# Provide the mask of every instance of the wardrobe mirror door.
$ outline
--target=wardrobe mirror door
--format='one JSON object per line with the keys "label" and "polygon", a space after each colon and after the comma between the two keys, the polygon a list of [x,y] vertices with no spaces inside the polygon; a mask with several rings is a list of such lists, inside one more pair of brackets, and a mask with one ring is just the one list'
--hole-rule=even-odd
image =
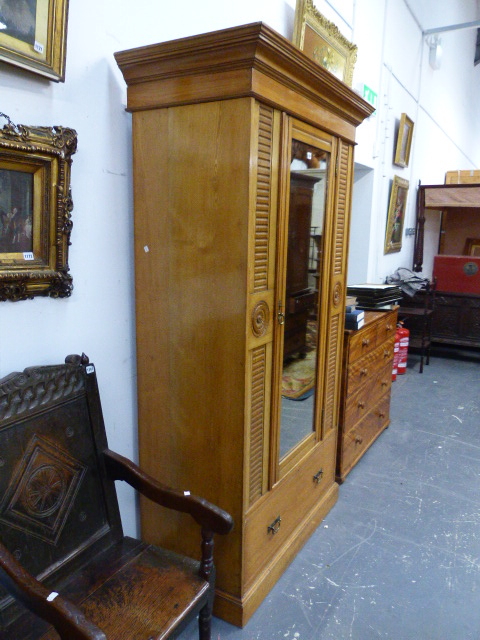
{"label": "wardrobe mirror door", "polygon": [[318,332],[320,308],[318,304],[322,279],[322,246],[328,165],[330,154],[301,141],[293,140],[290,170],[290,188],[284,314],[283,366],[279,453],[280,460],[314,431],[315,397],[318,343]]}

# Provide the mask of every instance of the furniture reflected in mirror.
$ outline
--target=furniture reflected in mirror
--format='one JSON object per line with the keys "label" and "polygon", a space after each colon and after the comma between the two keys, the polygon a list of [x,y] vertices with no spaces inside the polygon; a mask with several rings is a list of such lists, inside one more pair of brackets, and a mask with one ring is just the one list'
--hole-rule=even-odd
{"label": "furniture reflected in mirror", "polygon": [[329,153],[295,139],[292,142],[292,160],[290,168],[290,193],[288,217],[288,235],[285,292],[285,317],[284,334],[281,421],[280,434],[280,459],[284,458],[299,442],[314,431],[315,388],[317,360],[319,297],[321,285],[321,246],[326,194],[325,183],[329,158]]}
{"label": "furniture reflected in mirror", "polygon": [[420,355],[420,360],[419,373],[423,373],[424,361],[427,366],[430,361],[430,356],[432,340],[432,334],[433,320],[435,308],[435,298],[436,284],[434,279],[432,282],[427,281],[412,297],[404,293],[400,305],[398,312],[398,320],[410,331],[409,340],[409,351],[417,351]]}
{"label": "furniture reflected in mirror", "polygon": [[[200,640],[209,640],[214,587],[213,533],[226,534],[232,529],[232,519],[226,512],[187,492],[170,489],[145,474],[134,463],[108,449],[94,365],[84,356],[67,356],[65,365],[30,367],[22,373],[14,373],[0,381],[0,444],[2,453],[0,537],[0,637],[18,640],[33,640],[50,638],[96,640],[174,637],[198,615]],[[171,510],[180,511],[186,519],[193,518],[198,528],[198,561],[123,535],[114,480],[123,480],[162,508],[158,515],[166,519]]]}
{"label": "furniture reflected in mirror", "polygon": [[290,184],[290,202],[287,265],[284,346],[284,360],[294,354],[305,355],[307,347],[307,329],[308,319],[316,314],[312,311],[316,305],[315,295],[316,291],[309,279],[310,237],[312,210],[312,204],[315,184],[318,180],[317,176],[292,172]]}

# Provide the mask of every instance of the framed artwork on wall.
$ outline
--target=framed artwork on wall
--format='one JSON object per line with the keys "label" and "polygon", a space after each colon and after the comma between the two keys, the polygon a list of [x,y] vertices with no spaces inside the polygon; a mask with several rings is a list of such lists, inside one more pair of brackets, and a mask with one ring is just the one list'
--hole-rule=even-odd
{"label": "framed artwork on wall", "polygon": [[29,127],[22,125],[15,125],[10,121],[0,131],[0,301],[15,301],[29,299],[35,296],[68,297],[73,289],[68,263],[68,251],[72,226],[71,213],[73,207],[70,188],[71,159],[76,150],[77,136],[74,130],[61,127]]}
{"label": "framed artwork on wall", "polygon": [[68,0],[1,0],[0,5],[0,60],[7,62],[44,76],[55,81],[64,81],[65,71]]}
{"label": "framed artwork on wall", "polygon": [[387,220],[384,249],[384,254],[399,252],[402,247],[402,239],[404,222],[406,207],[409,185],[409,181],[394,175],[390,197]]}
{"label": "framed artwork on wall", "polygon": [[394,164],[403,167],[407,167],[409,163],[410,154],[413,134],[414,124],[412,120],[404,113],[402,113],[400,121],[394,160]]}
{"label": "framed artwork on wall", "polygon": [[325,68],[338,78],[350,86],[352,85],[354,67],[357,57],[357,46],[348,41],[340,32],[334,23],[327,20],[316,8],[312,0],[297,0],[294,27],[293,43],[298,47],[309,57]]}

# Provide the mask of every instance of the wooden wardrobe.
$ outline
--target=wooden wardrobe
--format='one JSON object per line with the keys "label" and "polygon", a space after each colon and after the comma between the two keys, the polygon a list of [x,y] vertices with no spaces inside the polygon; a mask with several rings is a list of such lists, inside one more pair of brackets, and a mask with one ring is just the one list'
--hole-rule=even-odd
{"label": "wooden wardrobe", "polygon": [[[139,448],[140,463],[145,470],[167,482],[208,498],[232,514],[235,524],[232,534],[216,541],[217,584],[215,614],[236,625],[244,625],[297,552],[336,501],[335,462],[344,319],[345,283],[355,128],[372,111],[368,103],[265,24],[258,23],[117,53],[116,59],[128,86],[127,108],[133,115],[133,137]],[[322,218],[320,266],[312,276],[315,302],[305,289],[298,300],[286,296],[289,232],[290,179],[294,174],[313,172],[323,186],[318,207]],[[313,386],[302,401],[283,399],[284,366],[297,356],[284,353],[285,304],[303,306],[308,299],[308,354],[297,354],[311,370]],[[140,505],[143,536],[182,552],[195,554],[197,542],[191,522],[144,502]],[[308,413],[300,427],[286,415],[301,409]]]}

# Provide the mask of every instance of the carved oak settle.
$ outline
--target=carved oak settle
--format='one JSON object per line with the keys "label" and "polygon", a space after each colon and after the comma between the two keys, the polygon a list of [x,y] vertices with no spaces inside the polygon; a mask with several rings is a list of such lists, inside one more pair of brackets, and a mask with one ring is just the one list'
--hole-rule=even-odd
{"label": "carved oak settle", "polygon": [[[155,640],[174,636],[199,613],[200,639],[209,640],[212,602],[214,590],[213,534],[230,532],[232,520],[226,512],[187,492],[174,491],[148,477],[134,463],[108,449],[94,365],[84,356],[68,356],[64,365],[33,367],[0,380],[0,480],[2,500],[0,507],[0,612],[0,638],[59,640],[91,640],[132,638]],[[123,535],[114,480],[123,480],[157,504],[189,514],[200,525],[202,537],[201,561],[184,557]]]}

